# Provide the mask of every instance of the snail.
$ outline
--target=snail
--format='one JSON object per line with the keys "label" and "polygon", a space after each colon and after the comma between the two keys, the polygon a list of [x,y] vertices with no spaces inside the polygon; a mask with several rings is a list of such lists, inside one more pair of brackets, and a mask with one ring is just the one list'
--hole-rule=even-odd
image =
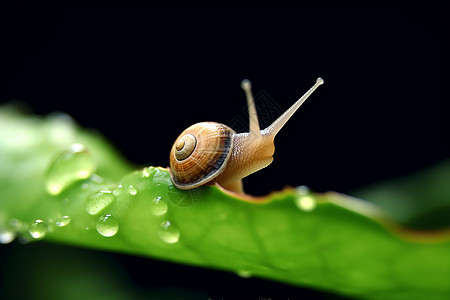
{"label": "snail", "polygon": [[189,190],[204,185],[218,184],[228,190],[243,193],[242,179],[247,176],[271,164],[275,148],[274,139],[276,135],[289,119],[303,103],[320,85],[324,83],[323,79],[318,78],[313,86],[297,101],[267,128],[260,130],[257,114],[251,89],[251,84],[249,80],[243,80],[241,86],[246,95],[248,106],[250,132],[244,133],[237,133],[226,125],[214,122],[203,122],[192,125],[182,132],[173,145],[170,154],[170,176],[173,183],[178,189]]}

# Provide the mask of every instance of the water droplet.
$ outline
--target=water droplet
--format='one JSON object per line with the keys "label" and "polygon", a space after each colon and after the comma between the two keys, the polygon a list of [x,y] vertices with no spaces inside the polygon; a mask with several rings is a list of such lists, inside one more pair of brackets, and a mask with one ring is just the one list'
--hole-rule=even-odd
{"label": "water droplet", "polygon": [[115,190],[114,188],[113,194],[116,196],[118,196],[122,194],[124,189],[122,184],[119,184]]}
{"label": "water droplet", "polygon": [[133,185],[129,185],[129,191],[130,195],[134,195],[133,196],[137,194],[137,190]]}
{"label": "water droplet", "polygon": [[295,200],[295,205],[296,203],[297,207],[304,211],[308,212],[314,210],[316,206],[316,201],[312,195],[310,193],[309,189],[305,186],[301,186],[296,189],[296,191],[298,196]]}
{"label": "water droplet", "polygon": [[36,219],[31,225],[28,231],[33,238],[37,239],[42,238],[47,234],[48,228],[47,224],[42,220],[40,219]]}
{"label": "water droplet", "polygon": [[142,173],[143,177],[147,177],[146,178],[150,177],[150,175],[154,172],[154,168],[153,166],[149,166],[151,167],[144,168]]}
{"label": "water droplet", "polygon": [[180,237],[180,232],[178,226],[173,223],[167,220],[161,223],[158,231],[158,235],[162,241],[169,244],[173,244],[178,242]]}
{"label": "water droplet", "polygon": [[252,273],[250,271],[244,270],[240,270],[236,272],[237,275],[243,278],[248,278],[252,277]]}
{"label": "water droplet", "polygon": [[115,198],[114,194],[110,191],[101,191],[99,192],[94,194],[89,197],[86,203],[86,211],[91,215],[95,215],[99,213],[103,210],[115,200]]}
{"label": "water droplet", "polygon": [[74,139],[76,134],[75,123],[73,119],[69,115],[59,112],[50,114],[47,118],[47,122],[46,124],[47,130],[46,137],[53,143],[56,145],[67,145],[71,143]]}
{"label": "water droplet", "polygon": [[150,207],[151,209],[152,214],[156,216],[160,216],[165,214],[167,213],[168,207],[167,202],[159,196],[153,199]]}
{"label": "water droplet", "polygon": [[67,216],[63,216],[57,219],[55,223],[57,225],[55,226],[62,227],[67,226],[71,221],[71,217],[66,215]]}
{"label": "water droplet", "polygon": [[316,202],[314,198],[311,196],[301,196],[303,197],[298,197],[296,200],[296,205],[301,209],[304,211],[310,211],[314,210],[316,206]]}
{"label": "water droplet", "polygon": [[0,244],[8,244],[12,242],[15,238],[16,234],[12,231],[1,228],[0,229]]}
{"label": "water droplet", "polygon": [[53,195],[58,195],[66,188],[75,182],[82,179],[88,178],[95,170],[95,163],[90,153],[83,144],[74,144],[69,147],[69,149],[63,152],[53,161],[48,170],[46,177],[46,186],[49,193]]}
{"label": "water droplet", "polygon": [[110,214],[105,214],[101,216],[100,216],[96,224],[96,228],[99,234],[100,234],[105,237],[111,237],[115,235],[116,235],[119,229],[119,224],[117,220]]}
{"label": "water droplet", "polygon": [[310,189],[307,186],[303,185],[301,186],[299,186],[295,189],[297,194],[301,196],[302,196],[306,195],[310,193]]}
{"label": "water droplet", "polygon": [[152,178],[153,183],[156,184],[164,184],[171,185],[172,183],[172,182],[169,175],[166,171],[161,170],[161,168],[155,168],[154,170],[154,174]]}
{"label": "water droplet", "polygon": [[92,176],[90,176],[89,180],[94,183],[99,184],[103,184],[104,182],[104,178],[96,174],[92,174]]}

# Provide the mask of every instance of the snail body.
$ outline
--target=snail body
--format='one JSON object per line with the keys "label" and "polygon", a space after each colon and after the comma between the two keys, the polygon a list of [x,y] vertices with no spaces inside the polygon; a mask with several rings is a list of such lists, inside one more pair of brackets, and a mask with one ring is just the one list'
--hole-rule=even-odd
{"label": "snail body", "polygon": [[312,94],[319,85],[323,84],[323,80],[318,78],[312,88],[308,91],[273,123],[265,129],[260,130],[258,119],[251,90],[251,86],[249,80],[244,80],[241,85],[246,94],[248,104],[250,124],[250,133],[237,133],[232,129],[224,124],[213,122],[205,122],[194,124],[182,132],[173,145],[170,154],[170,174],[173,184],[178,188],[186,190],[198,187],[207,184],[218,184],[227,189],[243,193],[242,178],[270,165],[273,160],[273,155],[275,150],[274,143],[275,136],[288,120],[308,97]]}

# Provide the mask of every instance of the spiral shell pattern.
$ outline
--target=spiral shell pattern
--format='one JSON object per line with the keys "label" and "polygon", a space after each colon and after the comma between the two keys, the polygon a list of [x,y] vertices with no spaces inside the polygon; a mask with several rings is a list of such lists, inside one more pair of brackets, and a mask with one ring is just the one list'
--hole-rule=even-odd
{"label": "spiral shell pattern", "polygon": [[235,132],[229,127],[220,123],[210,122],[202,122],[191,126],[184,131],[176,140],[170,152],[170,165],[172,181],[177,188],[184,189],[191,189],[202,185],[210,181],[223,172],[231,154]]}

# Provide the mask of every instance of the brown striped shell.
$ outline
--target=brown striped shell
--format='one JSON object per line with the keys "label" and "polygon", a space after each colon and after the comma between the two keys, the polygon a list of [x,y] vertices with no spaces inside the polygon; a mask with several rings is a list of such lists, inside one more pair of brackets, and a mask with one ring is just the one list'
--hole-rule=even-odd
{"label": "brown striped shell", "polygon": [[191,189],[202,185],[212,180],[222,173],[226,166],[232,150],[235,131],[229,127],[220,123],[210,122],[202,122],[191,126],[181,133],[175,142],[170,153],[170,161],[171,177],[172,181],[177,188],[184,189]]}

